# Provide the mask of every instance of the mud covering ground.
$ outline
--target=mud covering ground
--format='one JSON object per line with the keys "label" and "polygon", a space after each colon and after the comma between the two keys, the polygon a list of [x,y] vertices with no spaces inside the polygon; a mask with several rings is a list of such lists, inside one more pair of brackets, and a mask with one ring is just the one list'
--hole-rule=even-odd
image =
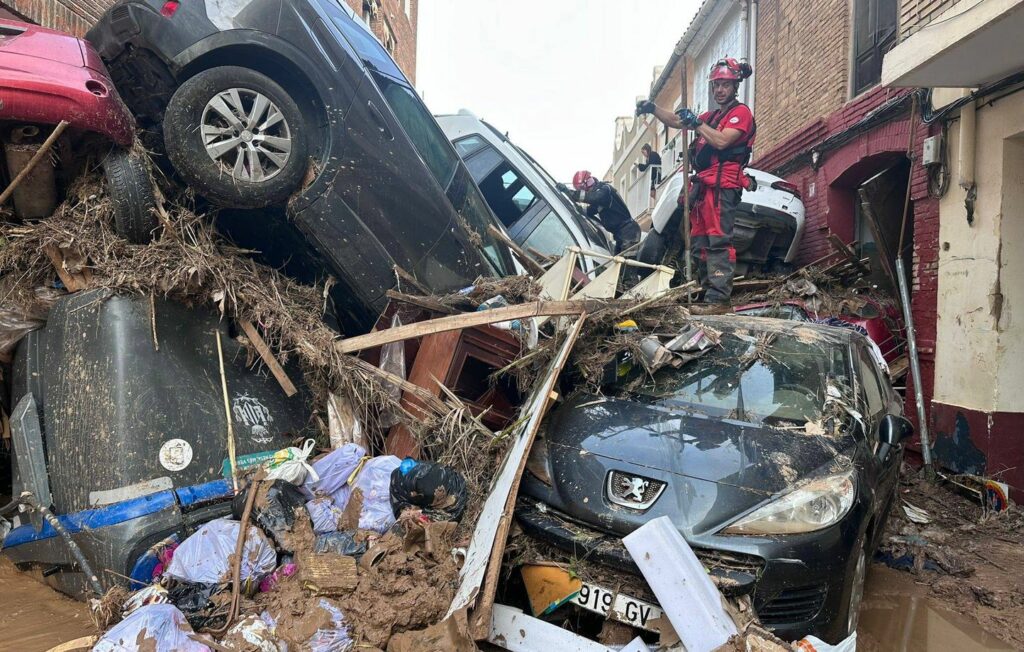
{"label": "mud covering ground", "polygon": [[[919,598],[921,603],[910,601],[921,611],[932,610],[945,616],[927,618],[932,624],[942,620],[962,624],[951,628],[970,638],[972,649],[1024,649],[1024,513],[1018,505],[1000,513],[987,512],[982,506],[942,486],[929,483],[914,473],[904,474],[878,557],[899,570],[873,568],[877,586],[885,588],[873,592],[869,581],[862,615],[879,606],[878,598],[889,599],[898,594],[906,598]],[[926,649],[899,645],[891,640],[863,640],[865,650]],[[932,520],[926,524],[912,523],[901,507],[907,503],[925,510]],[[932,633],[927,637],[936,641],[951,641],[950,636]],[[907,617],[900,609],[892,618]],[[970,627],[971,620],[979,626],[979,632]],[[908,620],[906,627],[913,630],[915,624]],[[886,581],[876,581],[879,576],[887,577]]]}
{"label": "mud covering ground", "polygon": [[17,650],[21,652],[44,651],[62,643],[95,633],[86,604],[71,599],[53,590],[28,573],[19,572],[7,557],[0,557],[0,620],[3,624],[0,630],[0,650]]}

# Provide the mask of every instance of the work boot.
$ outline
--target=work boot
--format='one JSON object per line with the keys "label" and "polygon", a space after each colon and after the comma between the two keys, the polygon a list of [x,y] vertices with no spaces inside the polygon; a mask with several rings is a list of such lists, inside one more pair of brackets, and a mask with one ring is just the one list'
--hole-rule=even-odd
{"label": "work boot", "polygon": [[720,315],[734,312],[730,303],[717,302],[713,303],[695,304],[689,307],[689,312],[693,315]]}

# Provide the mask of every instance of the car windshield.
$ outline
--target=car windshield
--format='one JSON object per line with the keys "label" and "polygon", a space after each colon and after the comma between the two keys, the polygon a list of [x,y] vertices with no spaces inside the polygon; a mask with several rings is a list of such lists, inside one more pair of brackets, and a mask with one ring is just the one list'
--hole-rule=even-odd
{"label": "car windshield", "polygon": [[676,404],[683,404],[707,415],[756,423],[785,421],[799,424],[821,420],[830,385],[848,376],[847,347],[816,339],[813,331],[806,329],[796,332],[760,332],[744,329],[721,331],[718,345],[714,345],[701,356],[679,367],[659,370],[634,390],[635,394]]}

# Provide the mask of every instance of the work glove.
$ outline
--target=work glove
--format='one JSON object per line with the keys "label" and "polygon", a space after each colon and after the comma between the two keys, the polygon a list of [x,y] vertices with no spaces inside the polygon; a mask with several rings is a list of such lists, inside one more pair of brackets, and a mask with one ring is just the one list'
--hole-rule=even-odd
{"label": "work glove", "polygon": [[570,194],[571,190],[567,185],[559,181],[556,185],[556,189],[560,192],[566,194]]}
{"label": "work glove", "polygon": [[695,113],[688,108],[684,107],[676,111],[676,113],[683,125],[691,129],[695,129],[704,123],[699,119]]}
{"label": "work glove", "polygon": [[656,106],[654,102],[647,100],[641,100],[636,103],[636,108],[635,115],[639,116],[647,114],[654,114]]}

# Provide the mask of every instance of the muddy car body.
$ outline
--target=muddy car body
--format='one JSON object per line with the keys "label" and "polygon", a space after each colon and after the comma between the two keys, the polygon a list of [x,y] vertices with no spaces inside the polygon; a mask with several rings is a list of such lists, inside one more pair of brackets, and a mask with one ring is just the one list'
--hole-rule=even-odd
{"label": "muddy car body", "polygon": [[864,337],[850,330],[769,319],[725,317],[705,319],[702,324],[721,333],[721,343],[678,369],[660,370],[628,392],[611,388],[606,397],[578,393],[552,414],[541,439],[533,447],[516,514],[526,532],[586,559],[637,572],[619,539],[651,519],[668,515],[726,593],[751,594],[760,619],[788,641],[811,633],[835,642],[855,625],[866,563],[876,547],[893,498],[902,452],[899,443],[911,433],[899,400],[869,352]]}
{"label": "muddy car body", "polygon": [[[43,506],[49,506],[98,574],[106,570],[149,584],[160,546],[182,540],[203,522],[229,514],[233,492],[227,457],[227,421],[219,376],[217,330],[221,335],[239,466],[263,461],[307,432],[309,418],[304,391],[287,398],[273,379],[245,368],[245,352],[213,310],[190,310],[181,305],[156,299],[151,317],[149,300],[111,296],[103,289],[76,293],[56,302],[45,328],[28,334],[15,353],[10,385],[14,497],[29,490]],[[16,513],[13,528],[2,542],[2,551],[20,567],[41,569],[48,582],[58,590],[81,597],[86,587],[85,577],[63,538],[34,511]],[[154,346],[153,321],[157,324],[158,350]],[[103,576],[106,585],[117,577]]]}
{"label": "muddy car body", "polygon": [[[175,171],[198,193],[219,206],[239,209],[287,206],[287,228],[296,228],[312,264],[339,281],[332,294],[345,324],[368,327],[386,304],[385,292],[395,285],[394,265],[398,265],[432,291],[446,291],[467,286],[477,277],[515,273],[508,250],[488,234],[487,227],[496,223],[468,172],[408,80],[362,21],[344,3],[333,0],[253,0],[229,3],[206,1],[122,0],[106,12],[87,35],[107,64],[118,87],[144,128],[160,137]],[[259,235],[265,215],[263,210],[247,212],[243,218]],[[270,249],[277,243],[255,241]]]}

